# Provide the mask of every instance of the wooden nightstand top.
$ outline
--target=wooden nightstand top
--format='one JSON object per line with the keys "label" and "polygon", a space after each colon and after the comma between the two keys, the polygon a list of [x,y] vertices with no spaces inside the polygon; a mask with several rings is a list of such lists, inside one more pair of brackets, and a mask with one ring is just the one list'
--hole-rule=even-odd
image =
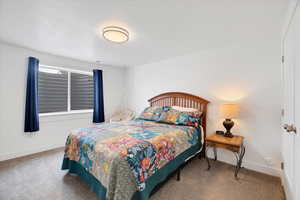
{"label": "wooden nightstand top", "polygon": [[205,140],[208,142],[210,142],[215,143],[228,145],[236,147],[241,147],[241,146],[243,142],[244,137],[243,136],[233,135],[235,136],[231,138],[223,136],[224,135],[212,134],[210,135],[208,135]]}

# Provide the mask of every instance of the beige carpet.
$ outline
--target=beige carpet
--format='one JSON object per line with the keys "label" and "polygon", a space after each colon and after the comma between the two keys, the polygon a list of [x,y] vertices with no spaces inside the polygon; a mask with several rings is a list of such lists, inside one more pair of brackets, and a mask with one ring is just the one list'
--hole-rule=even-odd
{"label": "beige carpet", "polygon": [[[283,200],[283,195],[279,178],[274,177],[243,169],[239,172],[240,180],[235,180],[233,176],[233,167],[229,165],[219,162],[212,162],[212,167],[210,171],[206,171],[207,164],[204,160],[195,159],[186,166],[182,172],[181,182],[177,182],[175,176],[173,177],[151,197],[151,200]],[[84,183],[76,176],[70,175],[65,171],[60,170],[63,154],[61,149],[33,155],[8,161],[0,162],[0,200],[97,200],[96,195],[89,190],[88,186]]]}

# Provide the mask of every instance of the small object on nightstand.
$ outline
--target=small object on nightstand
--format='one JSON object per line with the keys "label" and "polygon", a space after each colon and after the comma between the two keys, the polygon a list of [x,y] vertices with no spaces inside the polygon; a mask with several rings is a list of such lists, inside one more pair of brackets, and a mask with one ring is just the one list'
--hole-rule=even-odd
{"label": "small object on nightstand", "polygon": [[220,131],[218,130],[217,129],[216,134],[220,135],[224,135],[224,131]]}
{"label": "small object on nightstand", "polygon": [[213,148],[214,152],[214,159],[217,160],[217,148],[222,148],[230,151],[233,152],[236,158],[236,163],[234,175],[237,180],[238,176],[238,173],[242,165],[243,158],[245,153],[244,138],[243,136],[234,135],[233,137],[225,137],[221,135],[216,134],[212,134],[212,135],[207,136],[205,140],[206,142],[206,148],[205,155],[208,165],[208,170],[211,168],[210,163],[208,158],[206,154],[209,148]]}
{"label": "small object on nightstand", "polygon": [[224,123],[223,121],[224,128],[225,126],[226,131],[224,135],[225,137],[229,137],[232,138],[233,136],[231,132],[230,131],[233,126],[234,126],[234,122],[230,119],[235,118],[238,116],[238,106],[235,104],[222,104],[220,110],[222,115],[225,119]]}

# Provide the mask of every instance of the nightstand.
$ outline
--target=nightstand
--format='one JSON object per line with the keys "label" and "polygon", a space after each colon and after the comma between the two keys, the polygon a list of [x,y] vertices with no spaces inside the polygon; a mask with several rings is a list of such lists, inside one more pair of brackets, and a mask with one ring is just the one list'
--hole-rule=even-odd
{"label": "nightstand", "polygon": [[238,173],[241,167],[243,158],[245,153],[245,147],[243,142],[244,138],[243,136],[233,135],[235,136],[231,138],[221,135],[213,134],[208,136],[207,136],[205,140],[206,142],[206,150],[205,155],[208,165],[208,170],[209,170],[211,166],[208,158],[206,155],[207,151],[211,148],[213,148],[214,152],[214,159],[217,160],[217,148],[222,148],[231,151],[235,155],[236,159],[236,163],[234,175],[237,180],[238,177]]}

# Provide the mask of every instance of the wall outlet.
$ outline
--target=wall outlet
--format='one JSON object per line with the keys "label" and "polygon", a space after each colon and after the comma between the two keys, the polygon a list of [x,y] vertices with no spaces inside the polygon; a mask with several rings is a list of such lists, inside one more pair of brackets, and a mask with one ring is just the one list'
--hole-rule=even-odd
{"label": "wall outlet", "polygon": [[271,157],[265,157],[265,160],[268,166],[273,166],[274,164],[274,163]]}

